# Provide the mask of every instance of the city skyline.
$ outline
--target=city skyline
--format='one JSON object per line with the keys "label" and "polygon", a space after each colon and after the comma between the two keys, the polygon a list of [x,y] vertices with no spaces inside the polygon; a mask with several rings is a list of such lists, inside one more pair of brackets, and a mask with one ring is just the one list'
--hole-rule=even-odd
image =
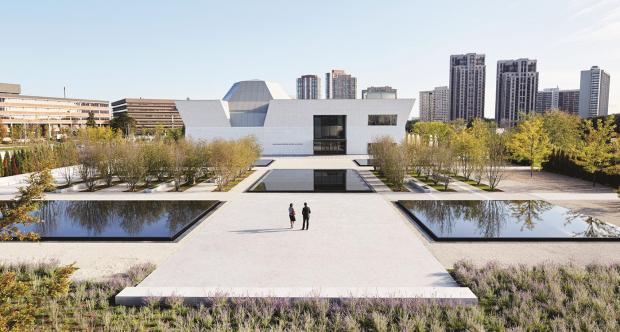
{"label": "city skyline", "polygon": [[[399,98],[417,98],[419,91],[449,84],[448,62],[452,54],[478,53],[485,55],[487,65],[485,103],[485,118],[495,117],[495,65],[499,59],[536,58],[540,75],[539,88],[559,86],[567,90],[580,88],[580,71],[597,65],[612,76],[609,113],[620,113],[620,95],[615,88],[614,78],[620,71],[620,46],[612,41],[620,37],[620,10],[614,1],[575,1],[551,1],[541,4],[531,1],[515,4],[495,4],[489,1],[474,1],[465,6],[461,4],[427,4],[400,2],[379,8],[369,5],[351,6],[345,2],[334,5],[334,11],[319,10],[322,6],[280,3],[254,4],[246,1],[227,5],[198,3],[174,5],[157,2],[123,4],[123,12],[116,11],[121,2],[40,4],[34,6],[28,2],[4,4],[5,17],[0,25],[8,33],[4,42],[11,47],[11,52],[4,52],[0,62],[1,82],[22,84],[24,95],[61,96],[66,85],[68,97],[110,100],[131,97],[185,99],[211,99],[220,97],[234,81],[257,78],[281,83],[289,96],[295,96],[295,78],[304,73],[322,74],[333,68],[341,68],[358,78],[358,97],[363,87],[389,85],[399,90]],[[292,35],[285,30],[294,26],[302,30],[322,32],[336,29],[344,33],[350,33],[364,27],[365,35],[350,34],[348,41],[335,35],[313,41],[303,39],[278,42],[277,34]],[[499,16],[505,10],[516,10],[528,4],[538,9],[530,14],[528,27],[521,26],[517,17]],[[326,27],[302,27],[294,24],[299,15],[326,20]],[[445,24],[430,41],[412,32],[422,28],[431,29]],[[486,19],[466,26],[468,13],[475,12]],[[532,38],[522,41],[508,37],[517,32],[531,34]],[[342,11],[347,13],[346,23],[332,18],[340,17]],[[557,18],[552,26],[546,23],[551,15]],[[371,17],[377,19],[369,25],[365,18]],[[414,116],[418,116],[418,107],[414,107]],[[274,13],[275,6],[284,8]]]}

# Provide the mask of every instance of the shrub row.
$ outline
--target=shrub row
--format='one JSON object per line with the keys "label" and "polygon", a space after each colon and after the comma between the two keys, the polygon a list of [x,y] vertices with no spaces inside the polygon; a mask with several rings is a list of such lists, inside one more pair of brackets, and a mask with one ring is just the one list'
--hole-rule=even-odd
{"label": "shrub row", "polygon": [[[544,170],[550,172],[591,181],[593,177],[592,173],[586,172],[582,166],[576,164],[568,154],[562,151],[555,150],[549,157],[548,161],[542,164]],[[602,172],[596,172],[594,176],[597,183],[615,188],[620,187],[620,174],[609,174]]]}

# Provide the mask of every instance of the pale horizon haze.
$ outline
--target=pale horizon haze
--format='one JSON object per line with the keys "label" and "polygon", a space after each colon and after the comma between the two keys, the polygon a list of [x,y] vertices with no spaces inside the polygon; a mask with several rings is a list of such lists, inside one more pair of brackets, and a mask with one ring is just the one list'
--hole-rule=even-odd
{"label": "pale horizon haze", "polygon": [[[369,86],[389,85],[398,89],[399,98],[418,98],[419,91],[449,85],[449,58],[451,54],[485,53],[487,69],[485,117],[492,118],[494,114],[496,64],[498,60],[524,58],[537,59],[540,75],[539,90],[558,86],[562,89],[578,89],[581,70],[597,65],[611,74],[610,113],[620,113],[620,0],[475,1],[213,1],[3,1],[0,28],[3,33],[0,55],[0,82],[22,84],[22,94],[62,97],[64,85],[70,97],[113,101],[127,97],[186,99],[221,99],[234,82],[249,79],[261,79],[280,83],[291,96],[295,98],[295,79],[304,74],[319,74],[324,89],[324,74],[332,69],[343,69],[358,78],[358,99],[361,90]],[[418,116],[417,100],[413,115]]]}

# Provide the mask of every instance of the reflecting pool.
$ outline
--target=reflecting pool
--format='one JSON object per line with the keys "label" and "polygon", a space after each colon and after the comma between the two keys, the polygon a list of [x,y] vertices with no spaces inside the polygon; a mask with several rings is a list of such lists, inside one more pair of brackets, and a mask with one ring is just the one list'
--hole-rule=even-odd
{"label": "reflecting pool", "polygon": [[[99,241],[173,241],[218,205],[220,201],[59,201],[43,201],[39,209],[33,214],[42,219],[41,223],[18,227],[23,231],[28,232],[32,231],[38,233],[42,240]],[[0,204],[12,204],[5,201]]]}
{"label": "reflecting pool", "polygon": [[371,188],[361,177],[357,171],[350,169],[277,169],[269,171],[254,184],[250,187],[249,192],[349,192],[372,192]]}
{"label": "reflecting pool", "polygon": [[539,200],[469,200],[465,201],[439,200],[429,200],[427,201],[397,201],[398,205],[435,240],[463,241],[518,240],[620,240],[620,228],[597,219],[572,212],[568,209]]}

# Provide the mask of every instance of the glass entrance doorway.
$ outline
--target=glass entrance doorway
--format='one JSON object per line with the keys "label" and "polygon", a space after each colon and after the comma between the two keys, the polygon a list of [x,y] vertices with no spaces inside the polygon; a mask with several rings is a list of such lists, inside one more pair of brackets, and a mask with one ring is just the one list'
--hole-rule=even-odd
{"label": "glass entrance doorway", "polygon": [[315,155],[336,154],[346,154],[346,115],[314,115],[314,139],[313,150]]}

